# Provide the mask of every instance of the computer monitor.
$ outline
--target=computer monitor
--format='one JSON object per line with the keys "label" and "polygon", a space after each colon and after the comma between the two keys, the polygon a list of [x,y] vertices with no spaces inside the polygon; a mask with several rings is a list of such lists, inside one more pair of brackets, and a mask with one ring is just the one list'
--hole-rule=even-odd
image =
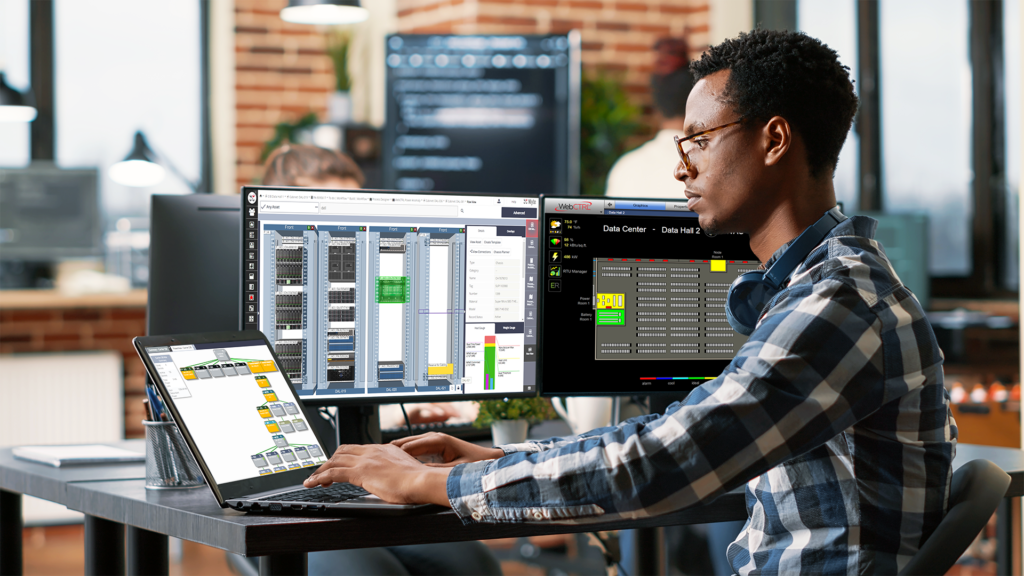
{"label": "computer monitor", "polygon": [[724,304],[729,285],[740,274],[759,267],[745,234],[721,234],[710,238],[701,229],[696,213],[688,211],[685,198],[677,201],[609,198],[543,198],[544,282],[541,315],[541,375],[544,395],[627,395],[685,391],[719,375],[747,339],[731,329],[726,319]]}
{"label": "computer monitor", "polygon": [[386,40],[386,120],[382,141],[384,187],[406,190],[439,190],[518,194],[578,194],[579,151],[580,35],[574,32],[564,35],[528,36],[394,34]]}
{"label": "computer monitor", "polygon": [[241,254],[237,243],[241,228],[239,197],[235,195],[194,194],[190,195],[152,195],[151,214],[147,316],[147,335],[178,334],[237,330],[241,324],[239,291]]}
{"label": "computer monitor", "polygon": [[98,171],[94,169],[61,169],[50,163],[34,163],[28,167],[17,169],[0,169],[0,243],[0,260],[56,261],[60,259],[98,256],[103,253],[98,195]]}
{"label": "computer monitor", "polygon": [[266,333],[303,402],[324,404],[454,400],[535,395],[537,390],[536,360],[539,252],[538,197],[359,190],[346,191],[275,187],[247,186],[243,188],[242,273],[243,325]]}

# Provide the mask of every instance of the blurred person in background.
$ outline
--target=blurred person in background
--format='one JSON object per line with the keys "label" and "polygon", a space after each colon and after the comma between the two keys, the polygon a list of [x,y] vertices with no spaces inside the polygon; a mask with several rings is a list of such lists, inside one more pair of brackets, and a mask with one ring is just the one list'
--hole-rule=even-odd
{"label": "blurred person in background", "polygon": [[606,196],[619,197],[643,197],[684,198],[680,187],[674,177],[666,171],[665,166],[673,166],[679,161],[674,149],[673,137],[683,133],[686,102],[694,83],[693,77],[689,70],[689,48],[686,39],[666,37],[658,40],[654,45],[656,56],[650,82],[653,101],[661,117],[660,129],[653,139],[625,154],[614,164],[607,179]]}

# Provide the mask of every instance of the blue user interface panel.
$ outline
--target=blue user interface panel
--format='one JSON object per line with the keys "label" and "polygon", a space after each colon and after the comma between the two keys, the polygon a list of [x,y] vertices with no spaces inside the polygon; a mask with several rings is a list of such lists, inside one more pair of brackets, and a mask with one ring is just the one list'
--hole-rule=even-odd
{"label": "blue user interface panel", "polygon": [[266,334],[299,395],[307,400],[413,401],[422,398],[503,396],[536,393],[536,337],[539,255],[539,198],[362,191],[249,188],[243,190],[243,324]]}

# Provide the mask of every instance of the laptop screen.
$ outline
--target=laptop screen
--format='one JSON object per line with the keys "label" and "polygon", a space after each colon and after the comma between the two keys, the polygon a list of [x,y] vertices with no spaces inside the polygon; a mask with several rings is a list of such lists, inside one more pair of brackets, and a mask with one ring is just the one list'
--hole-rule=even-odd
{"label": "laptop screen", "polygon": [[205,343],[176,346],[147,347],[146,352],[169,395],[164,401],[172,402],[217,484],[229,483],[306,467],[317,467],[327,459],[324,451],[266,344],[259,340],[222,343]]}

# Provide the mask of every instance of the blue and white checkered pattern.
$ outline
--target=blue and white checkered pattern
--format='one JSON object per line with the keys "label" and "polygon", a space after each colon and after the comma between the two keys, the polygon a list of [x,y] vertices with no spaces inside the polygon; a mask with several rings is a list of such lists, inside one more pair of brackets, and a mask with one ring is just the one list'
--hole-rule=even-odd
{"label": "blue and white checkered pattern", "polygon": [[874,236],[875,221],[856,216],[840,224],[795,272],[788,287],[774,300],[749,339],[720,377],[703,385],[661,415],[644,416],[578,436],[505,446],[505,458],[457,466],[447,484],[450,503],[465,523],[549,521],[575,524],[659,515],[710,500],[745,483],[749,521],[727,554],[738,574],[898,573],[945,515],[957,434],[943,386],[942,356],[919,302],[899,281]]}

